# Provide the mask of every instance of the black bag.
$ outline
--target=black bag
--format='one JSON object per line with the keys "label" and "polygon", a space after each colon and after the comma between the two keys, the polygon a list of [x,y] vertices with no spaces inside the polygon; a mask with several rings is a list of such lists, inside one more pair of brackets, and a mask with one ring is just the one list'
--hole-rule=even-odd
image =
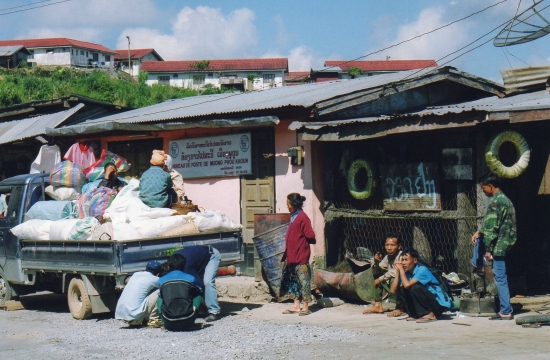
{"label": "black bag", "polygon": [[161,315],[164,325],[167,330],[183,330],[193,325],[196,317],[196,310],[193,305],[193,299],[200,294],[200,290],[196,286],[185,280],[169,280],[162,284],[160,288],[160,297],[162,298]]}

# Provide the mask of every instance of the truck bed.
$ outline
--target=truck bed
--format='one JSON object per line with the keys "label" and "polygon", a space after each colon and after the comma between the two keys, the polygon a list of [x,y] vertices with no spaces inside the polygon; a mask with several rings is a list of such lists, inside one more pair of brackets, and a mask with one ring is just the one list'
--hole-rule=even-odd
{"label": "truck bed", "polygon": [[144,270],[148,261],[152,260],[165,261],[171,254],[185,246],[196,245],[211,245],[220,252],[222,260],[220,265],[228,265],[241,261],[241,236],[240,232],[225,232],[205,233],[174,237],[129,240],[123,241],[78,241],[34,240],[21,240],[21,264],[24,271],[49,271],[104,275],[122,275]]}

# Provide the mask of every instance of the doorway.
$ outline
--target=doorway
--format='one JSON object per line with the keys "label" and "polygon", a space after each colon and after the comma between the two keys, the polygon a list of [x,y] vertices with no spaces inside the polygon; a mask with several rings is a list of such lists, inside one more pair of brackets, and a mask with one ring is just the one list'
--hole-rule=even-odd
{"label": "doorway", "polygon": [[125,177],[136,177],[140,178],[143,173],[150,167],[150,160],[152,155],[152,151],[156,149],[161,151],[163,148],[163,138],[153,138],[155,139],[132,140],[126,141],[112,142],[108,143],[108,150],[127,159],[131,166],[129,170],[121,175]]}

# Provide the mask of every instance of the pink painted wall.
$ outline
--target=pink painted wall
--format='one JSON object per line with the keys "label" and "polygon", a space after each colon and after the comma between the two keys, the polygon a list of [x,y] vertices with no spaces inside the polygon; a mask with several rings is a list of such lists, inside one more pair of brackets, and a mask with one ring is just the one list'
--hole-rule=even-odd
{"label": "pink painted wall", "polygon": [[183,180],[186,194],[193,203],[207,210],[216,210],[226,215],[232,220],[237,223],[241,224],[240,197],[240,179],[237,177],[230,177],[226,178],[190,179]]}
{"label": "pink painted wall", "polygon": [[[277,213],[281,213],[288,212],[286,205],[286,198],[289,193],[296,192],[306,197],[303,209],[311,220],[313,228],[316,234],[317,244],[312,247],[312,255],[325,254],[324,231],[324,218],[321,210],[321,204],[322,196],[313,191],[315,187],[312,167],[314,162],[311,156],[311,143],[307,141],[296,140],[296,133],[287,129],[291,121],[282,121],[275,129],[275,193],[276,201],[275,205]],[[287,155],[287,149],[295,145],[300,145],[304,147],[304,157],[305,161],[303,166],[295,166],[290,164],[290,159]]]}

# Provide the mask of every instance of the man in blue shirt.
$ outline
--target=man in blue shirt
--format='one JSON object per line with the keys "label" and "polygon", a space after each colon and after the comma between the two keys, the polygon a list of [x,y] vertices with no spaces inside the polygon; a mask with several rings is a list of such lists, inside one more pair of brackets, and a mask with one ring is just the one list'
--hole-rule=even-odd
{"label": "man in blue shirt", "polygon": [[146,267],[146,271],[137,272],[131,276],[118,301],[115,313],[115,318],[122,320],[132,326],[138,326],[142,325],[144,321],[151,320],[153,321],[158,319],[156,304],[158,296],[158,276],[161,270],[161,264],[157,261],[153,260],[148,262]]}
{"label": "man in blue shirt", "polygon": [[186,257],[186,263],[184,272],[195,276],[200,287],[204,288],[205,302],[207,306],[209,315],[205,319],[206,322],[211,322],[217,320],[220,313],[220,309],[215,280],[217,274],[221,257],[218,250],[210,246],[198,245],[194,246],[187,246],[175,253]]}
{"label": "man in blue shirt", "polygon": [[437,316],[453,307],[452,299],[444,293],[438,281],[426,266],[418,263],[419,252],[411,248],[403,250],[401,262],[395,262],[394,265],[398,273],[399,281],[394,281],[391,286],[391,292],[395,294],[399,292],[399,296],[401,297],[408,315],[407,320],[417,319],[416,322],[421,323],[436,321]]}

